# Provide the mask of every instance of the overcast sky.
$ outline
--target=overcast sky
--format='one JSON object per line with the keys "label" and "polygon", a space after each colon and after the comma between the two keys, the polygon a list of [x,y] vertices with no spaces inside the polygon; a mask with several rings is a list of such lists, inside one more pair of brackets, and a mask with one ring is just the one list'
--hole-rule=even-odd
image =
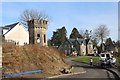
{"label": "overcast sky", "polygon": [[52,34],[52,32],[59,28],[62,28],[60,27],[65,26],[67,30],[68,35],[68,37],[74,27],[76,27],[79,31],[82,30],[88,29],[89,30],[93,30],[98,26],[101,24],[105,24],[110,30],[110,36],[113,40],[117,40],[118,38],[118,3],[116,2],[2,2],[2,11],[0,13],[2,12],[2,19],[0,25],[2,26],[6,25],[20,21],[19,19],[20,15],[21,14],[23,10],[28,9],[35,9],[39,11],[42,11],[46,13],[50,16],[52,20],[49,25],[48,28],[48,38],[51,38]]}

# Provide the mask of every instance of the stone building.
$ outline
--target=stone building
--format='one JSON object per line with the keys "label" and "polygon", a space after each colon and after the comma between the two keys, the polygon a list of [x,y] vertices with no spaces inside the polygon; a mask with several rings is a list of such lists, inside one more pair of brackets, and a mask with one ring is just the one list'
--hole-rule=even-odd
{"label": "stone building", "polygon": [[77,50],[78,55],[86,55],[86,43],[84,39],[75,39],[74,44],[74,46]]}
{"label": "stone building", "polygon": [[58,49],[62,51],[67,55],[71,55],[73,53],[71,52],[76,52],[77,51],[73,44],[74,44],[74,40],[76,39],[66,39],[63,44],[60,45]]}
{"label": "stone building", "polygon": [[[93,46],[93,45],[91,41],[88,42],[87,49],[86,47],[86,43],[85,39],[66,39],[63,44],[62,43],[58,49],[62,51],[67,55],[72,55],[72,53],[76,52],[78,56],[79,54],[80,56],[89,55],[94,55],[98,53],[96,51],[98,50],[94,47]],[[86,48],[88,52],[86,54]]]}
{"label": "stone building", "polygon": [[29,43],[32,44],[40,44],[40,46],[47,46],[47,33],[48,21],[44,20],[34,20],[36,19],[28,21],[28,25],[29,37]]}

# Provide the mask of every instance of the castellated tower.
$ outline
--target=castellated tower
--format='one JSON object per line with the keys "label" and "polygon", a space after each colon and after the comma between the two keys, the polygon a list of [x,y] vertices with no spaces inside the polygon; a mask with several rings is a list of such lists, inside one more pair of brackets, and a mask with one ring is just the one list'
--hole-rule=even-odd
{"label": "castellated tower", "polygon": [[34,20],[36,19],[28,21],[28,25],[29,37],[29,43],[32,44],[40,44],[40,46],[47,46],[47,31],[48,21],[44,20]]}

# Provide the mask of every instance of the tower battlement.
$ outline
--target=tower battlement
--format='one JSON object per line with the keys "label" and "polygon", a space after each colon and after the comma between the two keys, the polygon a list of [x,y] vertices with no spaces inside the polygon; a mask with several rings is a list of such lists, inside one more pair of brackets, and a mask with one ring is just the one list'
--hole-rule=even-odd
{"label": "tower battlement", "polygon": [[[45,20],[36,20],[37,19],[29,20],[29,21],[27,21],[28,22],[28,26],[32,28],[32,27],[36,27],[36,28],[44,28],[44,29],[47,29],[47,26],[48,26],[48,21]],[[32,25],[31,24],[32,24]],[[31,26],[30,26],[31,25]]]}

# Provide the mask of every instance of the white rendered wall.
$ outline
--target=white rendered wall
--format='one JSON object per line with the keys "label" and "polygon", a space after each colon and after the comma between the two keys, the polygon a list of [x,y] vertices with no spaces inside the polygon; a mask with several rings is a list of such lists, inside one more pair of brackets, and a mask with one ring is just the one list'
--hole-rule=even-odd
{"label": "white rendered wall", "polygon": [[24,25],[21,25],[20,23],[18,24],[6,34],[5,35],[5,40],[12,40],[16,42],[16,43],[19,42],[19,45],[24,45],[24,43],[30,44],[29,43],[29,35],[27,30],[24,30],[26,29],[22,26]]}

